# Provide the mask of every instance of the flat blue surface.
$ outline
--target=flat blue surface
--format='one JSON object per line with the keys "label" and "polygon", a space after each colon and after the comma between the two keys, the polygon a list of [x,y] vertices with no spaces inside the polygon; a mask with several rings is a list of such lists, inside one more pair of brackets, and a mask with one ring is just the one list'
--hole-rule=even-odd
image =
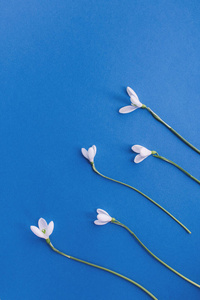
{"label": "flat blue surface", "polygon": [[[135,90],[142,102],[149,106],[161,117],[194,145],[200,149],[199,131],[200,127],[200,87],[199,83],[200,73],[200,1],[131,1],[57,0],[8,1],[2,0],[0,4],[0,37],[1,41],[0,62],[0,144],[0,193],[1,197],[0,218],[0,300],[72,300],[81,299],[144,300],[150,298],[138,288],[112,275],[64,258],[50,250],[44,240],[37,238],[29,229],[30,225],[37,225],[37,220],[41,217],[55,222],[55,229],[50,239],[55,247],[68,254],[112,269],[129,277],[143,285],[161,300],[200,300],[200,290],[180,278],[153,259],[126,231],[112,224],[97,227],[93,223],[96,217],[96,208],[100,207],[131,228],[144,243],[149,248],[164,261],[195,282],[200,283],[200,191],[198,185],[172,166],[151,156],[139,165],[133,164],[134,154],[129,148],[134,144],[140,144],[176,162],[200,179],[200,157],[151,116],[148,112],[141,109],[126,115],[120,115],[117,109],[130,103],[125,89],[128,84]],[[134,191],[106,180],[95,174],[80,152],[81,147],[89,148],[93,144],[97,145],[96,167],[102,173],[130,184],[147,194],[173,214],[192,231],[191,236],[154,205]]]}

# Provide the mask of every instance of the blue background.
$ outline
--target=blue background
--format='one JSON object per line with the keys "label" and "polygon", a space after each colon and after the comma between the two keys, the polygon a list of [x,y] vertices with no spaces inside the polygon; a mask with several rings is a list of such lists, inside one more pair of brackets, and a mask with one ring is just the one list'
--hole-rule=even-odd
{"label": "blue background", "polygon": [[[132,162],[135,156],[130,149],[133,144],[140,144],[178,163],[199,179],[200,159],[198,154],[189,148],[147,112],[141,109],[126,115],[119,114],[117,109],[130,103],[125,90],[127,85],[134,89],[142,102],[149,106],[168,123],[193,144],[200,148],[199,130],[200,126],[199,82],[200,70],[200,1],[157,1],[57,0],[8,1],[2,0],[0,4],[0,37],[1,41],[0,62],[0,139],[1,143],[0,190],[1,199],[0,212],[0,300],[43,299],[47,300],[104,299],[126,300],[133,299],[150,299],[147,295],[131,284],[107,273],[66,259],[50,250],[44,241],[34,236],[30,230],[30,225],[37,225],[37,220],[41,217],[55,222],[55,229],[50,239],[56,247],[66,253],[115,270],[135,280],[147,288],[161,300],[195,300],[200,298],[200,290],[180,278],[150,257],[125,230],[111,224],[97,228],[93,223],[96,218],[96,208],[100,207],[131,228],[137,235],[155,254],[184,275],[200,284],[200,194],[198,185],[172,166],[151,156],[138,166]],[[96,167],[102,173],[130,184],[144,192],[171,212],[192,231],[191,236],[149,201],[133,191],[104,179],[95,174],[80,152],[81,147],[89,148],[93,144],[97,145]]]}

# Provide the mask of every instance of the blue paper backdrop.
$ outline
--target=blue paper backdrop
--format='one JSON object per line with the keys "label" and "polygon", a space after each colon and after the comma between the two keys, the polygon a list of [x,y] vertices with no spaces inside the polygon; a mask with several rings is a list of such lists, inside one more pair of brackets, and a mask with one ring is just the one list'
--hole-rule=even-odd
{"label": "blue paper backdrop", "polygon": [[[33,235],[30,230],[30,225],[37,225],[37,220],[42,216],[48,221],[55,220],[55,229],[50,239],[56,247],[69,254],[115,270],[137,281],[162,300],[196,300],[200,298],[200,290],[180,278],[153,259],[125,230],[111,224],[99,227],[93,225],[96,215],[95,209],[100,207],[131,228],[146,245],[163,260],[187,277],[200,284],[200,191],[198,185],[172,166],[152,157],[137,165],[133,163],[134,154],[129,148],[134,144],[141,144],[178,163],[195,176],[200,178],[200,157],[152,117],[148,112],[141,109],[127,115],[120,115],[117,110],[130,102],[125,90],[127,84],[136,91],[141,101],[150,107],[181,134],[200,149],[199,131],[200,127],[199,81],[200,75],[200,1],[157,1],[57,0],[8,1],[2,0],[0,4],[0,37],[1,41],[0,62],[0,142],[0,196],[0,300],[27,300],[124,299],[150,299],[147,295],[136,287],[112,275],[69,260],[51,251],[44,241]],[[93,173],[89,164],[81,155],[80,148],[93,145],[97,145],[96,168],[104,174],[129,183],[147,194],[171,212],[193,232],[189,235],[171,219],[142,196],[124,187],[108,181]]]}

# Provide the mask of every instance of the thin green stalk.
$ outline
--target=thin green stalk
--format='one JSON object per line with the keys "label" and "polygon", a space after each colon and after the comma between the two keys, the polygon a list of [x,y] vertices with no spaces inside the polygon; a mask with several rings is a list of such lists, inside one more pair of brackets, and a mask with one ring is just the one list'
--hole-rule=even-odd
{"label": "thin green stalk", "polygon": [[187,231],[187,233],[191,234],[191,231],[177,219],[169,212],[164,208],[152,199],[142,192],[135,188],[129,185],[117,180],[111,178],[104,175],[97,171],[93,162],[91,162],[92,168],[94,171],[96,173],[102,177],[104,178],[120,184],[125,186],[135,191],[140,194],[144,197],[150,201],[155,205],[158,207],[168,215],[175,221],[183,228]]}
{"label": "thin green stalk", "polygon": [[195,181],[199,184],[200,184],[200,181],[196,178],[186,171],[181,167],[179,165],[168,159],[165,159],[167,158],[161,156],[156,153],[157,154],[152,154],[153,156],[169,163],[173,165],[184,173],[189,177]]}
{"label": "thin green stalk", "polygon": [[147,109],[155,119],[162,123],[164,125],[172,132],[181,140],[187,145],[199,154],[200,154],[200,150],[198,149],[190,143],[177,132],[170,126],[166,123],[155,113],[148,107],[144,106],[143,108]]}
{"label": "thin green stalk", "polygon": [[197,287],[200,288],[200,285],[196,283],[184,276],[180,273],[171,267],[160,259],[149,250],[139,239],[134,233],[135,232],[133,232],[125,225],[116,220],[113,220],[112,218],[112,223],[120,226],[124,228],[131,234],[146,251],[158,261],[170,270],[185,280]]}
{"label": "thin green stalk", "polygon": [[50,239],[47,239],[46,241],[49,246],[50,246],[52,250],[61,255],[68,258],[78,262],[83,263],[90,266],[103,270],[119,277],[122,278],[127,281],[133,284],[142,290],[152,298],[152,299],[157,300],[158,300],[154,295],[141,285],[125,276],[122,275],[116,272],[111,270],[89,262],[67,255],[64,253],[58,250],[54,247],[50,241]]}

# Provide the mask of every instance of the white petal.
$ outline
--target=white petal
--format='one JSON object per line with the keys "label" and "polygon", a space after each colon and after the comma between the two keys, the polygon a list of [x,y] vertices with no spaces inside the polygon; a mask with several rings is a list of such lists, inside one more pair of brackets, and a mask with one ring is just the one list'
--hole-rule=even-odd
{"label": "white petal", "polygon": [[48,228],[47,227],[47,223],[45,219],[41,218],[40,218],[38,222],[38,226],[40,230]]}
{"label": "white petal", "polygon": [[44,235],[44,239],[49,239],[49,234],[48,236],[47,231]]}
{"label": "white petal", "polygon": [[100,213],[105,214],[105,215],[110,216],[105,210],[101,209],[97,209],[97,213],[100,214]]}
{"label": "white petal", "polygon": [[47,227],[46,231],[46,235],[48,235],[48,237],[52,234],[54,227],[54,223],[52,220]]}
{"label": "white petal", "polygon": [[95,154],[93,147],[90,147],[88,150],[88,158],[90,162],[93,162]]}
{"label": "white petal", "polygon": [[142,103],[140,102],[138,98],[136,98],[133,96],[132,95],[130,99],[132,104],[137,106],[138,108],[142,107]]}
{"label": "white petal", "polygon": [[138,97],[136,93],[135,94],[134,90],[129,87],[126,88],[128,89],[126,89],[128,94],[130,97],[133,96],[138,99]]}
{"label": "white petal", "polygon": [[123,107],[118,111],[123,114],[129,113],[137,109],[139,107],[130,105],[128,106]]}
{"label": "white petal", "polygon": [[144,147],[143,146],[140,152],[140,155],[144,157],[145,156],[146,157],[152,154],[152,152],[146,148]]}
{"label": "white petal", "polygon": [[111,217],[104,214],[98,214],[97,217],[97,219],[103,222],[109,222],[113,219]]}
{"label": "white petal", "polygon": [[44,235],[38,227],[34,226],[30,226],[30,228],[35,235],[41,238],[45,238]]}
{"label": "white petal", "polygon": [[95,145],[92,146],[92,147],[94,151],[94,155],[96,155],[97,149]]}
{"label": "white petal", "polygon": [[139,163],[143,161],[147,156],[145,156],[145,157],[140,155],[139,153],[138,156],[137,154],[134,160],[135,163]]}
{"label": "white petal", "polygon": [[104,225],[108,223],[109,222],[103,222],[99,220],[96,220],[93,222],[97,225]]}
{"label": "white petal", "polygon": [[84,148],[81,148],[82,155],[87,159],[89,159],[88,155],[88,151]]}
{"label": "white petal", "polygon": [[131,147],[132,151],[133,151],[137,153],[141,153],[140,152],[143,147],[144,146],[138,145],[134,145]]}

